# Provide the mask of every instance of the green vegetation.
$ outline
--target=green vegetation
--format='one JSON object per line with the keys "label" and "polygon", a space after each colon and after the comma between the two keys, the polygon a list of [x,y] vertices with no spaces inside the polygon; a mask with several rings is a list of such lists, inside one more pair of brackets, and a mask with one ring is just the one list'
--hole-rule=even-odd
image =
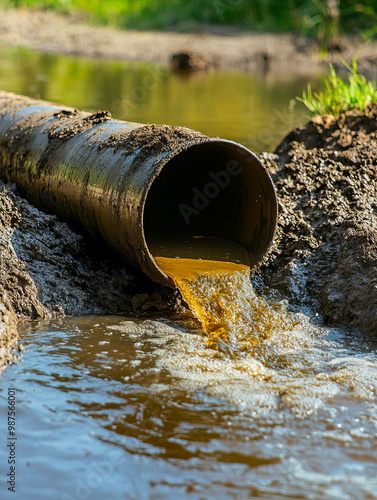
{"label": "green vegetation", "polygon": [[303,98],[296,98],[305,104],[305,105],[313,115],[331,114],[337,117],[342,113],[357,108],[361,113],[369,104],[377,102],[377,87],[375,82],[367,81],[364,75],[357,74],[357,63],[354,59],[352,67],[342,60],[343,63],[351,73],[347,82],[338,76],[333,66],[330,64],[330,73],[329,77],[325,79],[326,88],[324,92],[313,93],[309,83],[307,87],[307,92],[303,91]]}
{"label": "green vegetation", "polygon": [[375,0],[189,0],[25,0],[0,0],[0,6],[35,7],[57,10],[63,12],[78,12],[86,14],[89,20],[93,22],[127,28],[154,28],[192,30],[198,29],[202,23],[233,25],[254,30],[285,31],[293,31],[301,35],[317,37],[324,46],[340,32],[344,31],[348,33],[359,32],[365,38],[377,36],[377,5]]}

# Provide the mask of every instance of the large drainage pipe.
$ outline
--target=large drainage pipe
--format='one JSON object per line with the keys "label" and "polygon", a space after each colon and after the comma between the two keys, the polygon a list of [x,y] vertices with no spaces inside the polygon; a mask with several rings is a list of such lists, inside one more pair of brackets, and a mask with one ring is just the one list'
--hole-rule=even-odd
{"label": "large drainage pipe", "polygon": [[223,238],[241,244],[247,251],[251,267],[260,262],[271,243],[276,225],[277,203],[272,181],[258,158],[246,148],[232,141],[211,138],[186,128],[161,125],[143,125],[115,120],[106,112],[91,114],[74,109],[0,91],[0,176],[16,184],[20,192],[35,205],[52,212],[69,222],[80,226],[95,237],[101,237],[130,264],[140,269],[156,282],[173,287],[173,281],[156,265],[150,243],[157,237],[174,239],[198,236]]}

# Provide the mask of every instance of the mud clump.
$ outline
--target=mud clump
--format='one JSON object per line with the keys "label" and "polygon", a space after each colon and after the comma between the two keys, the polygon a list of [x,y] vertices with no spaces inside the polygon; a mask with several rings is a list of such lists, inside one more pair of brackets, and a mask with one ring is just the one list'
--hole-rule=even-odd
{"label": "mud clump", "polygon": [[18,258],[14,249],[13,240],[15,230],[20,224],[22,219],[21,215],[7,190],[0,183],[0,292],[0,297],[7,296],[14,311],[20,316],[27,316],[33,318],[46,315],[47,311],[37,297],[37,290],[34,283],[29,274],[25,269],[25,262]]}
{"label": "mud clump", "polygon": [[261,155],[271,174],[279,196],[280,210],[278,231],[274,247],[267,261],[258,272],[268,286],[279,289],[294,305],[305,305],[322,316],[327,323],[359,330],[364,333],[376,334],[377,328],[377,105],[372,105],[362,114],[355,111],[344,114],[338,119],[330,116],[314,117],[307,125],[296,128],[285,138],[273,155]]}
{"label": "mud clump", "polygon": [[160,155],[164,153],[169,152],[183,145],[187,146],[187,143],[193,142],[198,143],[208,141],[208,137],[200,133],[184,127],[174,127],[166,125],[159,125],[152,124],[139,126],[130,132],[121,131],[110,135],[106,143],[101,143],[99,147],[103,148],[108,146],[114,148],[121,149],[125,151],[127,155],[137,152],[138,156],[137,163],[142,163],[150,157],[154,155]]}
{"label": "mud clump", "polygon": [[91,114],[85,115],[77,110],[63,109],[53,115],[57,121],[55,129],[50,129],[48,134],[50,139],[55,138],[62,140],[66,140],[75,135],[91,129],[93,126],[101,124],[111,119],[111,114],[107,111],[101,111]]}

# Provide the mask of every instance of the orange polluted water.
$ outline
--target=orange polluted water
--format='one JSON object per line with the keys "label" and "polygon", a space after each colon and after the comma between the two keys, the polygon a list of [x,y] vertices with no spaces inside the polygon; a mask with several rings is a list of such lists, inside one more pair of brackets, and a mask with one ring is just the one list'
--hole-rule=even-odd
{"label": "orange polluted water", "polygon": [[297,326],[297,320],[280,304],[274,305],[268,304],[266,300],[256,295],[250,280],[250,266],[230,261],[206,260],[158,256],[154,258],[158,266],[173,279],[183,298],[194,315],[200,322],[208,338],[207,345],[234,353],[242,351],[250,351],[256,344],[269,337],[272,332],[291,330]]}

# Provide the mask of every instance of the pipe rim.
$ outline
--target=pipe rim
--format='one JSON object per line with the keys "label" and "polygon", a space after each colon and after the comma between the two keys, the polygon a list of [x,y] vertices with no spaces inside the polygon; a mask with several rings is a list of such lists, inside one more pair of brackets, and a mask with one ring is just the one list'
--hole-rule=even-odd
{"label": "pipe rim", "polygon": [[[216,138],[202,138],[202,139],[191,141],[187,143],[183,143],[174,149],[161,159],[157,160],[155,168],[149,180],[147,187],[143,192],[140,201],[140,209],[138,222],[142,228],[141,234],[143,251],[143,257],[139,262],[143,271],[144,272],[162,285],[171,287],[175,285],[173,280],[159,268],[149,248],[145,232],[144,217],[147,198],[152,185],[166,165],[174,158],[180,154],[196,146],[207,144],[217,144],[231,147],[246,155],[253,160],[255,164],[263,173],[271,189],[273,205],[271,208],[271,216],[270,229],[265,246],[258,259],[254,264],[250,266],[252,269],[262,262],[270,248],[276,233],[278,212],[278,202],[275,188],[271,177],[269,173],[258,156],[243,145],[231,140]],[[250,250],[246,248],[246,249],[250,257]],[[153,271],[153,276],[151,276],[151,268]]]}

